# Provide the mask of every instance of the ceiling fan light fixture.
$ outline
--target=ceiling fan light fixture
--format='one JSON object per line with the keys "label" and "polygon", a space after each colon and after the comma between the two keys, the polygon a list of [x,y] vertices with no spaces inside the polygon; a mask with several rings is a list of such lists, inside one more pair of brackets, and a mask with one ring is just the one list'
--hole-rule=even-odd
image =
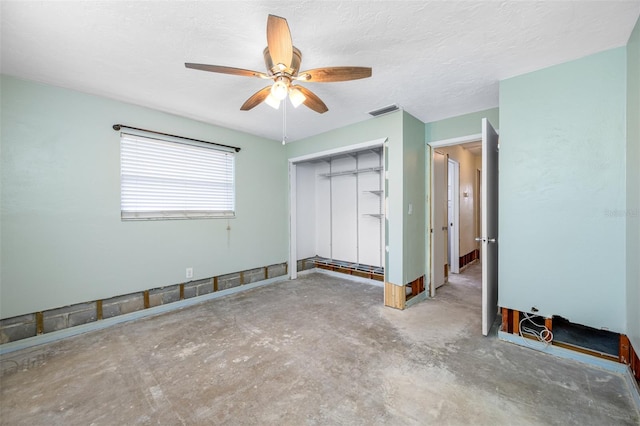
{"label": "ceiling fan light fixture", "polygon": [[265,103],[275,109],[279,109],[280,104],[280,100],[278,99],[271,93],[265,99]]}
{"label": "ceiling fan light fixture", "polygon": [[306,96],[297,88],[292,86],[289,90],[289,98],[293,106],[296,108],[302,104],[306,99]]}
{"label": "ceiling fan light fixture", "polygon": [[275,97],[279,101],[286,98],[289,90],[289,83],[282,78],[278,78],[274,83],[271,88],[271,95]]}
{"label": "ceiling fan light fixture", "polygon": [[281,103],[288,96],[294,107],[303,104],[310,109],[320,114],[327,112],[328,108],[318,96],[302,84],[292,87],[292,82],[297,81],[302,82],[325,83],[347,81],[371,77],[373,71],[368,67],[349,66],[325,67],[312,69],[300,72],[300,66],[302,58],[302,52],[293,45],[290,30],[286,19],[275,15],[269,15],[267,19],[267,45],[262,52],[267,71],[266,73],[246,69],[224,66],[193,63],[185,63],[185,67],[198,70],[226,74],[272,80],[271,84],[264,87],[249,97],[241,107],[241,111],[248,111],[263,102],[278,110]]}

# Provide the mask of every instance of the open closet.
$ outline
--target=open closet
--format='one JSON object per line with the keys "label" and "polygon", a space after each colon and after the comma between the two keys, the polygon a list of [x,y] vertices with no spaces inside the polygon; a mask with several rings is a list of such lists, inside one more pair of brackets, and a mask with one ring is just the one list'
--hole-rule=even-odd
{"label": "open closet", "polygon": [[303,263],[302,269],[317,267],[369,278],[384,280],[384,268],[385,227],[384,218],[384,167],[383,150],[381,146],[358,151],[338,154],[314,159],[296,164],[296,253],[298,264]]}

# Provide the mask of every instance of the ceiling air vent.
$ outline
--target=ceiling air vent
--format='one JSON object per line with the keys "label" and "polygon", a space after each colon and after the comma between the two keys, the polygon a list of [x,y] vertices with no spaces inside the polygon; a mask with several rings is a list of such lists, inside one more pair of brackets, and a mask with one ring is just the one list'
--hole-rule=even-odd
{"label": "ceiling air vent", "polygon": [[398,105],[394,104],[372,111],[369,112],[370,115],[375,117],[389,113],[395,111],[399,109]]}

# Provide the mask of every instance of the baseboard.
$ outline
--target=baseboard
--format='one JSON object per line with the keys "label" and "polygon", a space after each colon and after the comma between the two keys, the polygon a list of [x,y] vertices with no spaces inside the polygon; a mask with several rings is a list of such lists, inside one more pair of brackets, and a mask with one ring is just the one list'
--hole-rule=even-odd
{"label": "baseboard", "polygon": [[466,254],[459,257],[459,270],[463,270],[467,265],[479,259],[480,254],[479,249],[475,249],[470,252]]}

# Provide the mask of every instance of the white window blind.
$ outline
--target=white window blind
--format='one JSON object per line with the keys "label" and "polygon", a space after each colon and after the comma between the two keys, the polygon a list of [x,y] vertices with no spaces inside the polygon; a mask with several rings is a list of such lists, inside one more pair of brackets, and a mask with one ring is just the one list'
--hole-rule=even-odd
{"label": "white window blind", "polygon": [[175,219],[225,217],[235,217],[235,158],[234,154],[203,143],[178,142],[121,133],[121,216],[123,220],[150,219]]}

